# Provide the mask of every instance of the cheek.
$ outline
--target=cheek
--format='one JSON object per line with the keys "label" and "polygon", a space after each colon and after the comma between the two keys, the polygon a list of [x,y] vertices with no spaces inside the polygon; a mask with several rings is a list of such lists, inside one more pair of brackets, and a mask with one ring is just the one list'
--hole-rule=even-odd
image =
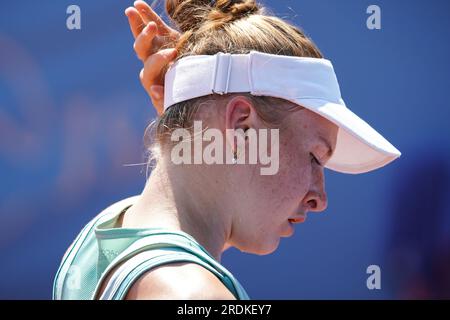
{"label": "cheek", "polygon": [[265,185],[270,187],[264,193],[266,199],[270,199],[270,204],[265,207],[271,211],[272,217],[275,215],[285,217],[298,207],[301,201],[308,191],[312,178],[309,154],[305,152],[301,152],[299,148],[294,148],[289,141],[285,143],[280,143],[280,155],[279,170],[277,174],[270,177]]}
{"label": "cheek", "polygon": [[278,245],[280,235],[287,232],[287,218],[295,212],[301,201],[308,191],[311,179],[311,167],[309,154],[304,152],[302,153],[286,144],[280,143],[280,156],[279,169],[277,174],[270,176],[263,176],[258,174],[258,167],[252,174],[250,191],[242,199],[242,203],[248,205],[247,209],[239,215],[241,220],[239,226],[246,227],[236,234],[244,235],[238,239],[241,249],[245,251],[262,254],[267,254],[275,250]]}
{"label": "cheek", "polygon": [[247,223],[251,222],[255,230],[266,230],[268,225],[272,224],[275,221],[284,221],[297,208],[308,191],[311,184],[311,165],[309,153],[304,151],[304,148],[299,141],[291,141],[294,139],[285,139],[284,141],[280,139],[279,154],[279,171],[274,175],[260,175],[259,167],[253,167],[246,183],[249,187],[248,191],[242,193],[242,202],[246,207],[244,215]]}
{"label": "cheek", "polygon": [[299,202],[308,191],[312,176],[310,158],[308,152],[304,151],[304,147],[300,141],[289,140],[280,145],[280,165],[279,178],[280,189],[282,189],[287,196],[295,197]]}

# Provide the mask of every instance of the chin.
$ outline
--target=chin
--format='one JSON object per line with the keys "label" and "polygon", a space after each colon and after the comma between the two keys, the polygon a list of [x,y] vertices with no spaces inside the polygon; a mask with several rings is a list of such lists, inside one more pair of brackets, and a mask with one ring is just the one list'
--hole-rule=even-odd
{"label": "chin", "polygon": [[273,253],[278,247],[280,242],[280,238],[279,237],[273,238],[268,239],[266,235],[266,238],[265,238],[258,242],[253,244],[250,244],[244,247],[238,248],[239,250],[243,252],[248,253],[259,255],[267,255]]}

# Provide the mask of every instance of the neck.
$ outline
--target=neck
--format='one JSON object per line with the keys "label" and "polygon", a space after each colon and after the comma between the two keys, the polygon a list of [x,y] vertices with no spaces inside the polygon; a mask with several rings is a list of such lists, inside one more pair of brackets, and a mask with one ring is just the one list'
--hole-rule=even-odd
{"label": "neck", "polygon": [[220,190],[214,191],[217,187],[216,179],[211,179],[210,173],[206,173],[198,166],[178,166],[166,163],[162,159],[152,172],[138,201],[126,213],[123,219],[123,226],[132,227],[159,227],[174,230],[180,230],[189,234],[198,242],[219,262],[223,251],[229,247],[228,243],[231,233],[231,216],[220,209],[225,207],[221,202],[220,197],[210,195],[219,195]]}

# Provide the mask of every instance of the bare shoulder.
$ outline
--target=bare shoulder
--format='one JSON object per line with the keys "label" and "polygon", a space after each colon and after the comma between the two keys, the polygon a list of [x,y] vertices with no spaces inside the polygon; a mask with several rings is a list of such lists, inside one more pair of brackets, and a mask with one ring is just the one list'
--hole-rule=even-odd
{"label": "bare shoulder", "polygon": [[158,267],[142,275],[132,286],[128,292],[126,298],[127,300],[146,299],[155,299],[192,300],[196,299],[201,300],[215,299],[222,300],[235,300],[234,296],[227,288],[213,273],[196,263],[184,262],[180,263],[172,263]]}

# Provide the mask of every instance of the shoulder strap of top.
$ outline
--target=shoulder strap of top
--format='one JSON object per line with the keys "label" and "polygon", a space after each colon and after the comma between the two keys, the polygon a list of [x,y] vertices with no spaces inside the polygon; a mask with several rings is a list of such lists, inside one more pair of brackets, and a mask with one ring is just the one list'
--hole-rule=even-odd
{"label": "shoulder strap of top", "polygon": [[133,282],[141,275],[150,269],[160,265],[175,262],[180,262],[184,261],[197,263],[205,267],[216,275],[238,299],[250,299],[235,277],[202,248],[187,236],[181,233],[166,231],[161,232],[143,238],[136,241],[114,259],[102,275],[93,294],[93,298],[98,297],[98,291],[103,281],[112,269],[122,262],[124,262],[120,267],[115,270],[102,294],[101,299],[122,299]]}
{"label": "shoulder strap of top", "polygon": [[231,281],[209,264],[198,257],[179,249],[177,250],[166,249],[164,250],[153,250],[140,253],[128,260],[115,271],[109,280],[100,298],[102,300],[119,300],[124,299],[129,289],[136,280],[146,272],[152,269],[165,264],[179,262],[189,262],[198,264],[210,271],[223,282],[230,291],[239,299]]}
{"label": "shoulder strap of top", "polygon": [[83,245],[90,239],[96,226],[111,218],[112,216],[116,215],[118,211],[133,204],[140,195],[136,195],[119,201],[109,206],[100,212],[97,216],[84,226],[82,230],[66,251],[62,259],[54,279],[53,290],[53,299],[62,299],[63,286],[70,268]]}

